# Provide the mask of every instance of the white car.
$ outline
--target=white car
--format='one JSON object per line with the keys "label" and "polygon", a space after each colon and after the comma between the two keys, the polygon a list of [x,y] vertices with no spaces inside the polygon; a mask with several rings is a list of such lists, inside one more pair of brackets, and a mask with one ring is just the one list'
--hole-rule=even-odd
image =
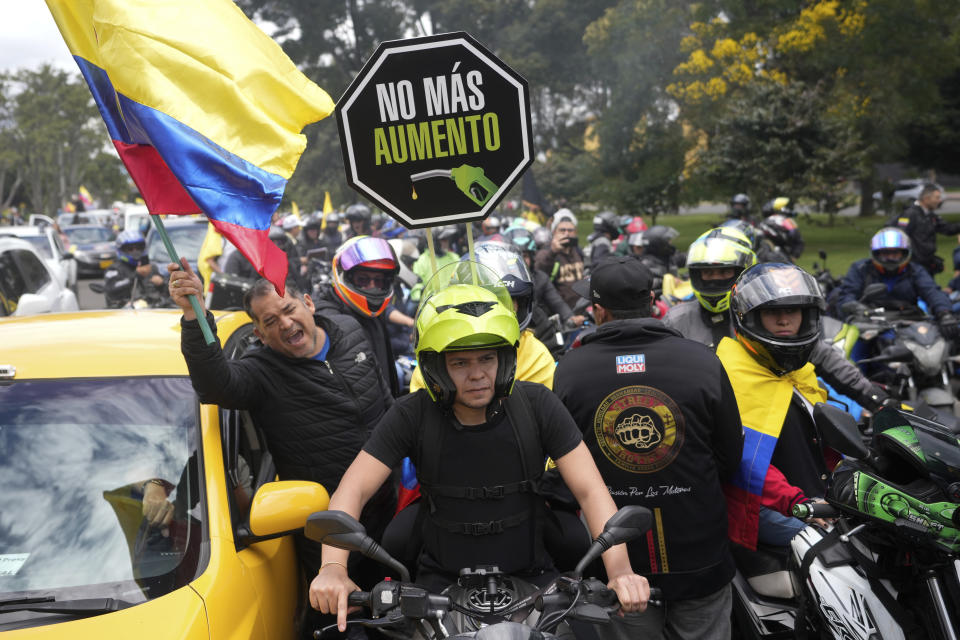
{"label": "white car", "polygon": [[23,316],[46,312],[75,311],[79,309],[76,294],[62,285],[48,264],[41,257],[31,243],[20,239],[8,237],[0,237],[0,317],[9,316]]}
{"label": "white car", "polygon": [[[894,190],[891,197],[891,204],[899,210],[911,205],[918,198],[923,186],[929,182],[929,180],[919,179],[906,179],[898,181],[894,185]],[[877,206],[882,203],[883,195],[882,191],[877,191],[872,195]],[[945,197],[945,191],[941,185],[934,183],[942,193]]]}
{"label": "white car", "polygon": [[71,289],[76,293],[77,273],[77,265],[73,256],[66,248],[60,235],[52,226],[46,225],[38,226],[12,226],[0,228],[0,236],[14,236],[29,242],[51,268],[58,281],[63,287]]}

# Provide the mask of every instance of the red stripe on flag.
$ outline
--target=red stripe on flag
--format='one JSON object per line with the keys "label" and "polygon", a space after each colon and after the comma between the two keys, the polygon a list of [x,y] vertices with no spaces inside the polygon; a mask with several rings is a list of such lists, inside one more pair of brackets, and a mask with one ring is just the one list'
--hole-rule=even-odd
{"label": "red stripe on flag", "polygon": [[287,255],[268,238],[269,230],[256,230],[231,223],[215,220],[210,220],[217,231],[231,242],[251,263],[261,275],[272,282],[280,296],[284,295],[288,266]]}
{"label": "red stripe on flag", "polygon": [[112,140],[131,177],[138,188],[149,211],[155,214],[196,214],[203,213],[200,208],[181,185],[158,152],[153,146],[141,144],[130,144],[120,141]]}

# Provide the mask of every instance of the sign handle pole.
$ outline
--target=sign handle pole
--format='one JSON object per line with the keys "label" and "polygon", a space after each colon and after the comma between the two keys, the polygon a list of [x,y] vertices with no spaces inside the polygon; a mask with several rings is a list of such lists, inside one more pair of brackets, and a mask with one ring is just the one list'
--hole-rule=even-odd
{"label": "sign handle pole", "polygon": [[[198,297],[192,294],[188,296],[190,302],[197,319],[199,326],[207,344],[213,344],[215,339],[200,306]],[[159,215],[151,215],[152,220],[172,262],[174,262],[180,265],[180,259],[165,229],[165,227]]]}
{"label": "sign handle pole", "polygon": [[436,254],[433,233],[433,229],[432,227],[427,230],[427,243],[431,266],[431,270],[433,274],[436,274],[438,270]]}
{"label": "sign handle pole", "polygon": [[472,223],[468,222],[466,224],[466,234],[467,236],[469,261],[473,283],[475,285],[479,285],[478,278],[474,246],[473,227]]}

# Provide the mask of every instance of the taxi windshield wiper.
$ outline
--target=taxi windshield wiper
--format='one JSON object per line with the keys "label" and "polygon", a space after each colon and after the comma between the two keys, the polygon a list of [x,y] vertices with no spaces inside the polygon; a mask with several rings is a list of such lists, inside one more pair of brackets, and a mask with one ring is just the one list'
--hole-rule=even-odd
{"label": "taxi windshield wiper", "polygon": [[36,598],[25,598],[3,602],[0,606],[0,615],[20,611],[30,611],[73,615],[82,617],[98,615],[113,612],[133,606],[134,603],[112,598],[101,598],[77,599],[57,601],[51,596]]}

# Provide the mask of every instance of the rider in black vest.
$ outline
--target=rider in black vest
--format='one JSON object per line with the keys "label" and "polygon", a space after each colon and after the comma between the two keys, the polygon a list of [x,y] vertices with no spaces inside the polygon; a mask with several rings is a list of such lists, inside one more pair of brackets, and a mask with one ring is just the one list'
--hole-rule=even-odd
{"label": "rider in black vest", "polygon": [[[425,499],[422,519],[424,545],[415,579],[434,592],[455,581],[459,570],[488,564],[535,582],[551,578],[552,567],[540,537],[537,487],[545,456],[551,456],[581,506],[592,534],[596,535],[616,508],[569,414],[546,388],[535,384],[514,384],[519,328],[508,293],[496,276],[477,263],[457,263],[446,268],[452,273],[462,273],[468,283],[475,272],[483,287],[437,276],[434,281],[446,283],[438,292],[425,291],[417,319],[417,355],[427,387],[400,399],[385,415],[333,494],[329,508],[357,516],[367,499],[406,455],[414,459]],[[322,612],[337,613],[339,629],[345,629],[347,593],[358,589],[346,572],[348,552],[324,546],[322,567],[310,590],[311,604]],[[612,589],[616,590],[624,611],[644,609],[649,594],[646,581],[632,572],[623,545],[611,548],[603,556]]]}

